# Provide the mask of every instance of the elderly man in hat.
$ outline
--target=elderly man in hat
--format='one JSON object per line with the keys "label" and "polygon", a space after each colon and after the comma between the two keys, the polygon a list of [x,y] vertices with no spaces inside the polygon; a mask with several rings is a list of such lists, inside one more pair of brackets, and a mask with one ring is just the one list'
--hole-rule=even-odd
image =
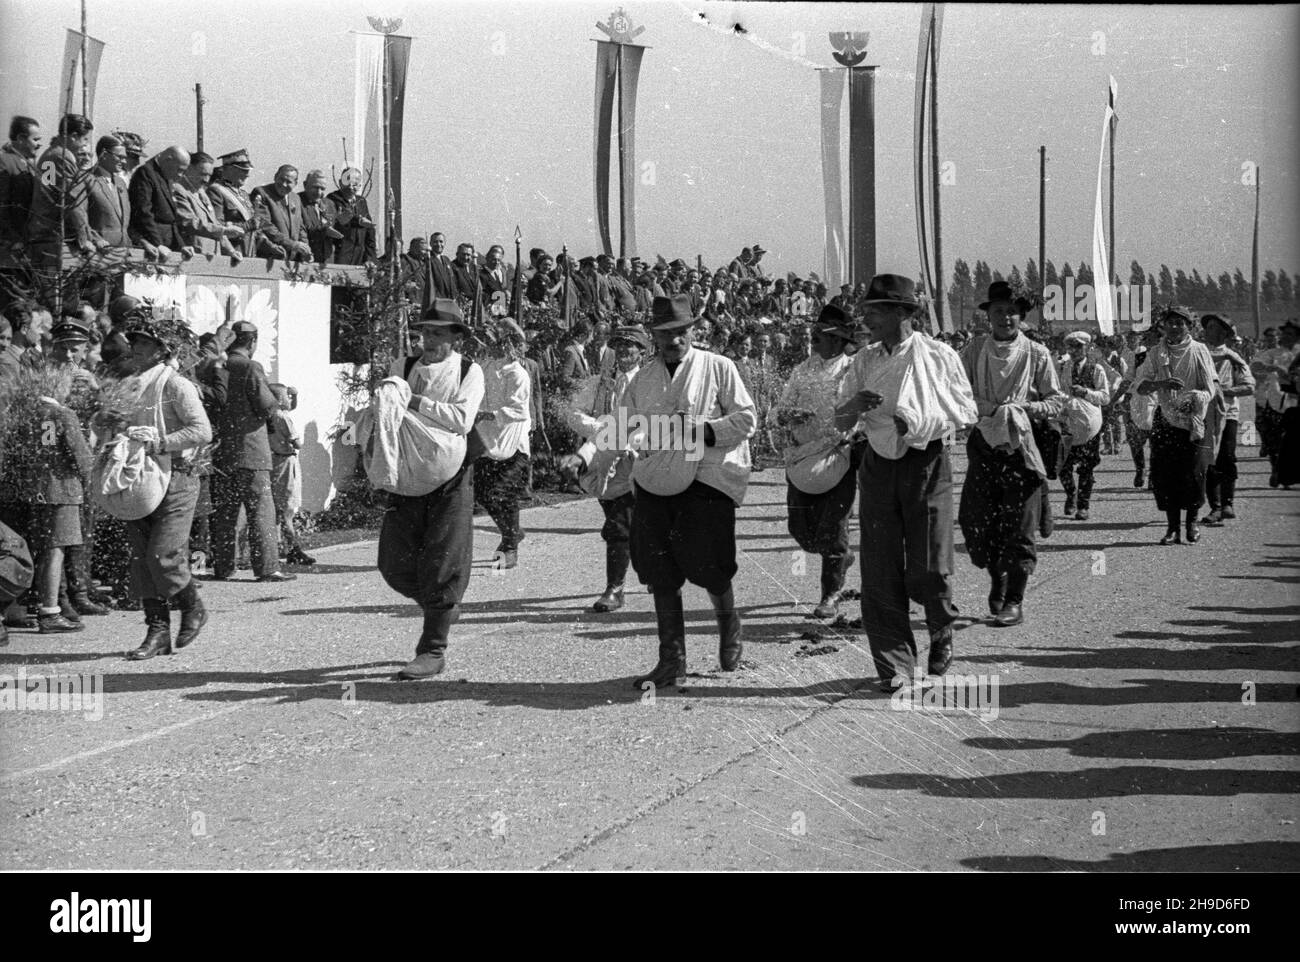
{"label": "elderly man in hat", "polygon": [[478,431],[484,451],[474,466],[474,495],[495,522],[501,535],[493,561],[508,570],[518,564],[518,547],[524,536],[519,517],[519,504],[528,486],[531,452],[530,446],[531,416],[531,380],[521,361],[526,348],[524,332],[512,318],[504,317],[495,321],[495,343],[489,347],[491,358],[483,365],[484,395],[477,417]]}
{"label": "elderly man in hat", "polygon": [[803,551],[821,556],[821,598],[813,613],[817,618],[835,618],[847,575],[855,559],[849,544],[849,519],[856,491],[856,475],[863,449],[836,430],[834,422],[835,400],[852,361],[844,352],[854,334],[852,319],[840,308],[830,304],[822,310],[812,334],[812,355],[796,364],[775,407],[776,422],[789,442],[783,450],[787,479],[788,529]]}
{"label": "elderly man in hat", "polygon": [[1213,527],[1221,526],[1223,521],[1235,518],[1234,501],[1237,472],[1236,451],[1240,413],[1238,398],[1255,394],[1256,381],[1249,366],[1240,355],[1228,347],[1229,340],[1236,336],[1235,325],[1224,315],[1211,313],[1203,316],[1204,341],[1217,368],[1220,394],[1224,401],[1223,421],[1216,459],[1206,472],[1206,497],[1211,510],[1201,523]]}
{"label": "elderly man in hat", "polygon": [[279,408],[261,364],[253,359],[258,343],[258,327],[245,319],[232,324],[234,339],[228,350],[226,364],[226,403],[213,427],[220,443],[214,455],[211,491],[215,510],[211,526],[214,545],[214,580],[227,580],[234,575],[236,564],[236,528],[241,505],[246,513],[253,570],[259,582],[292,582],[297,576],[280,571],[271,474],[273,463],[268,434],[268,421]]}
{"label": "elderly man in hat", "polygon": [[630,557],[640,580],[653,590],[658,627],[659,659],[649,674],[636,678],[636,688],[672,686],[687,670],[682,588],[686,580],[705,589],[713,605],[720,632],[719,659],[724,672],[738,669],[742,650],[740,620],[731,583],[736,573],[735,513],[744,498],[750,474],[749,439],[758,424],[755,407],[732,360],[692,346],[693,318],[687,296],[676,295],[653,302],[651,332],[658,353],[633,376],[624,396],[630,424],[642,423],[623,446],[640,452],[631,472],[635,493]]}
{"label": "elderly man in hat", "polygon": [[[126,524],[131,549],[130,572],[131,594],[142,602],[146,617],[147,633],[143,643],[128,656],[138,661],[184,648],[196,640],[208,617],[190,570],[189,536],[200,484],[194,473],[196,452],[214,438],[196,386],[166,363],[191,347],[193,335],[183,323],[167,318],[147,320],[139,313],[130,314],[125,325],[133,356],[135,373],[126,383],[130,400],[124,410],[105,410],[100,435],[110,437],[120,432],[146,445],[150,454],[168,467],[169,477],[163,500],[150,515]],[[180,627],[173,642],[169,609],[174,605],[181,610]]]}
{"label": "elderly man in hat", "polygon": [[908,683],[916,668],[917,650],[909,619],[909,598],[923,605],[930,638],[929,672],[943,675],[952,661],[953,624],[959,613],[952,599],[953,546],[951,462],[944,439],[979,420],[967,375],[953,349],[913,328],[914,321],[924,309],[909,278],[885,273],[874,277],[864,302],[866,323],[875,343],[859,351],[841,385],[835,425],[842,432],[858,427],[868,437],[859,472],[860,512],[861,550],[862,618],[883,691],[891,691]]}
{"label": "elderly man in hat", "polygon": [[[1078,400],[1074,407],[1083,410],[1090,423],[1094,421],[1100,426],[1103,417],[1102,408],[1109,402],[1109,382],[1105,372],[1096,360],[1088,356],[1092,336],[1082,330],[1066,334],[1064,341],[1067,353],[1059,373],[1059,382],[1066,395]],[[1059,473],[1060,480],[1066,495],[1065,516],[1080,520],[1088,520],[1095,469],[1100,462],[1101,431],[1099,426],[1097,432],[1085,439],[1073,435]],[[1081,417],[1069,419],[1078,424],[1084,423]],[[1077,498],[1075,479],[1077,469]]]}
{"label": "elderly man in hat", "polygon": [[571,475],[580,474],[583,489],[596,495],[605,517],[600,534],[606,545],[606,585],[604,593],[593,603],[592,611],[606,613],[623,607],[625,581],[630,561],[630,543],[634,500],[631,477],[632,459],[620,446],[608,443],[609,433],[627,422],[626,394],[629,383],[637,373],[650,349],[650,337],[640,324],[617,327],[608,341],[615,354],[615,370],[608,376],[593,377],[573,398],[573,410],[567,420],[568,427],[585,440],[576,453],[561,459],[560,469]]}
{"label": "elderly man in hat", "polygon": [[254,256],[262,240],[252,198],[243,187],[253,169],[247,150],[240,149],[217,157],[219,164],[213,172],[207,188],[218,221],[225,226],[239,229],[229,233],[230,242],[237,247],[243,256]]}
{"label": "elderly man in hat", "polygon": [[[391,588],[421,605],[424,623],[413,660],[398,673],[402,680],[426,680],[444,671],[451,627],[459,618],[460,603],[470,578],[473,546],[474,460],[478,455],[468,442],[460,461],[455,474],[435,490],[423,496],[392,495],[379,535],[378,568]],[[421,331],[423,352],[417,357],[396,359],[389,375],[404,378],[411,388],[410,411],[428,424],[463,437],[473,433],[485,390],[483,369],[459,352],[463,337],[473,334],[455,300],[436,298],[417,325]],[[402,451],[405,457],[419,457],[419,451]]]}
{"label": "elderly man in hat", "polygon": [[972,389],[980,420],[967,441],[968,468],[957,516],[972,563],[989,572],[991,583],[988,602],[994,625],[1002,627],[1020,624],[1027,583],[1037,564],[1035,538],[1043,525],[1045,510],[1050,523],[1050,504],[1046,498],[1047,470],[1031,424],[1059,414],[1064,399],[1048,349],[1024,336],[1020,326],[1032,302],[1015,296],[1009,284],[998,281],[989,286],[988,299],[978,307],[988,315],[992,334],[978,336],[962,350],[961,359]]}

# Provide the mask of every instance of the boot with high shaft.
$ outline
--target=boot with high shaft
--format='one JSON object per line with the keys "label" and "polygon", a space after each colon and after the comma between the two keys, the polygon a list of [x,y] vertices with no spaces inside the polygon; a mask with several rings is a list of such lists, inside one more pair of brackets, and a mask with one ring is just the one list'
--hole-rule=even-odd
{"label": "boot with high shaft", "polygon": [[608,542],[606,546],[606,559],[607,585],[604,593],[592,606],[593,611],[603,613],[614,611],[624,606],[624,583],[629,564],[629,546],[627,542]]}
{"label": "boot with high shaft", "polygon": [[680,590],[666,591],[655,591],[654,596],[659,642],[658,662],[649,674],[637,677],[632,686],[642,691],[647,682],[658,688],[676,686],[678,678],[686,675],[685,627],[683,601]]}
{"label": "boot with high shaft", "polygon": [[741,620],[735,607],[734,590],[730,586],[722,595],[710,595],[719,629],[719,659],[722,670],[728,672],[738,670],[743,649],[741,638]]}
{"label": "boot with high shaft", "polygon": [[1005,602],[1001,612],[995,617],[993,623],[999,627],[1007,627],[1019,625],[1023,622],[1023,602],[1029,576],[1022,568],[1016,567],[1007,572]]}
{"label": "boot with high shaft", "polygon": [[208,620],[208,614],[197,589],[196,583],[192,580],[176,597],[181,613],[180,627],[174,643],[174,648],[178,650],[184,648],[196,640],[201,630]]}
{"label": "boot with high shaft", "polygon": [[159,598],[146,598],[141,600],[146,616],[147,633],[144,642],[127,656],[132,660],[146,660],[159,654],[170,655],[172,651],[172,642],[170,630],[170,613],[167,601]]}

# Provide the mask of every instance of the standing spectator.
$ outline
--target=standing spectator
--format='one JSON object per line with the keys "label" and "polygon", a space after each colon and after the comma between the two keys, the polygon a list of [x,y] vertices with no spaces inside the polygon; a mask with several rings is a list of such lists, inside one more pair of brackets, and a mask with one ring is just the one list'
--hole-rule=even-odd
{"label": "standing spectator", "polygon": [[214,172],[207,189],[219,222],[224,226],[238,228],[243,233],[230,235],[231,242],[243,256],[251,256],[258,252],[262,237],[251,197],[244,187],[252,168],[251,161],[246,150],[242,149],[218,156],[219,165]]}
{"label": "standing spectator", "polygon": [[452,260],[444,253],[446,244],[444,233],[435,232],[429,237],[430,253],[430,270],[433,288],[433,298],[455,299],[456,294],[456,282],[452,270]]}
{"label": "standing spectator", "polygon": [[214,170],[214,159],[206,153],[196,152],[191,156],[190,165],[173,186],[173,194],[181,221],[182,242],[202,254],[221,254],[229,257],[236,264],[242,260],[242,255],[231,245],[232,238],[236,243],[243,237],[243,229],[235,225],[227,225],[220,222],[208,191],[208,185]]}
{"label": "standing spectator", "polygon": [[322,170],[312,170],[306,176],[303,189],[299,195],[308,245],[311,250],[313,261],[320,264],[335,263],[336,244],[345,237],[337,227],[339,214],[333,203],[326,195],[327,180]]}
{"label": "standing spectator", "polygon": [[291,414],[297,405],[297,389],[283,385],[271,385],[278,407],[269,424],[269,443],[272,454],[272,491],[277,523],[283,544],[290,546],[284,557],[288,563],[309,566],[317,562],[305,552],[297,533],[294,522],[302,501],[302,487],[298,451],[302,448],[303,437]]}
{"label": "standing spectator", "polygon": [[159,256],[164,258],[171,250],[177,250],[185,260],[193,256],[194,250],[186,243],[182,233],[183,220],[173,194],[173,188],[190,165],[190,155],[179,146],[170,146],[136,169],[130,179],[130,236],[133,241],[150,243],[157,248]]}
{"label": "standing spectator", "polygon": [[363,182],[362,172],[356,167],[345,167],[340,176],[338,189],[328,195],[327,199],[332,203],[336,212],[335,228],[344,235],[336,243],[333,262],[340,264],[359,265],[374,261],[377,257],[376,228],[365,198],[361,193]]}
{"label": "standing spectator", "polygon": [[147,141],[140,135],[132,132],[117,130],[111,134],[122,143],[126,149],[127,159],[122,173],[124,177],[129,178],[142,163],[147,145]]}
{"label": "standing spectator", "polygon": [[98,162],[91,172],[88,215],[91,229],[109,248],[126,249],[131,246],[128,234],[131,212],[127,186],[119,174],[124,169],[127,159],[125,146],[115,137],[105,136],[99,139],[96,146]]}
{"label": "standing spectator", "polygon": [[278,168],[273,182],[254,189],[251,196],[255,208],[264,207],[270,220],[264,229],[266,241],[258,255],[277,257],[292,261],[311,260],[312,252],[308,244],[301,203],[295,191],[299,176],[298,169],[290,165],[283,165]]}
{"label": "standing spectator", "polygon": [[257,327],[243,319],[231,326],[236,337],[228,352],[226,367],[229,376],[227,402],[213,430],[220,443],[215,455],[212,488],[215,513],[212,525],[215,557],[213,578],[227,581],[236,569],[236,526],[241,505],[246,512],[253,569],[259,582],[281,582],[294,580],[297,576],[279,571],[274,508],[270,480],[272,461],[266,425],[278,406],[260,364],[252,359],[257,347]]}
{"label": "standing spectator", "polygon": [[566,379],[583,379],[589,375],[590,367],[584,350],[592,335],[591,329],[585,321],[576,321],[571,329],[569,338],[565,345],[560,366],[562,377]]}
{"label": "standing spectator", "polygon": [[477,270],[474,244],[462,243],[457,246],[456,257],[452,264],[452,271],[456,286],[456,298],[472,301],[475,295]]}
{"label": "standing spectator", "polygon": [[61,245],[68,244],[74,254],[92,255],[106,244],[95,239],[90,227],[88,213],[89,173],[81,168],[78,153],[89,145],[93,130],[90,120],[78,114],[68,114],[59,123],[59,133],[37,162],[37,178],[27,230],[27,236],[33,258],[39,266],[48,267],[58,264]]}
{"label": "standing spectator", "polygon": [[0,247],[21,246],[26,237],[26,230],[32,204],[36,178],[36,158],[41,154],[41,127],[32,117],[16,116],[11,119],[8,142],[0,146]]}

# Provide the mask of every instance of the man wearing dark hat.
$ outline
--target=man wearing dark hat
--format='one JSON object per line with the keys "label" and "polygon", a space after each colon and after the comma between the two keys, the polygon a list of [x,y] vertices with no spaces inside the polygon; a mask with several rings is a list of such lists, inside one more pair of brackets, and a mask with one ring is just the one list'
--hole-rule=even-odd
{"label": "man wearing dark hat", "polygon": [[862,444],[853,445],[834,427],[834,402],[852,361],[843,351],[853,338],[852,320],[840,307],[829,305],[822,310],[812,333],[812,355],[793,368],[776,407],[776,420],[789,442],[783,450],[787,477],[788,529],[803,551],[821,556],[820,600],[813,613],[817,618],[834,618],[854,554],[850,548],[848,522],[856,492],[856,476],[862,453]]}
{"label": "man wearing dark hat", "polygon": [[753,253],[751,248],[745,247],[737,257],[731,261],[728,268],[729,272],[743,278],[748,278],[753,276],[751,269],[751,265],[753,258]]}
{"label": "man wearing dark hat", "polygon": [[[423,629],[417,644],[415,657],[397,676],[407,681],[431,678],[444,670],[451,626],[456,622],[471,572],[473,541],[473,452],[466,452],[456,473],[433,492],[417,497],[392,494],[381,528],[378,552],[379,571],[391,588],[419,604],[423,611]],[[472,332],[455,300],[436,298],[417,325],[421,331],[423,351],[418,357],[396,359],[389,375],[403,377],[411,387],[410,411],[430,425],[466,437],[474,428],[485,391],[482,368],[458,352],[463,338]],[[404,452],[404,456],[418,456],[418,452]]]}
{"label": "man wearing dark hat", "polygon": [[871,647],[882,690],[891,691],[911,681],[918,652],[908,616],[909,598],[923,605],[930,638],[929,673],[944,674],[952,659],[952,624],[959,612],[952,600],[953,547],[951,463],[943,440],[951,433],[973,424],[978,417],[969,382],[955,351],[912,328],[923,308],[910,278],[885,273],[874,277],[863,305],[873,344],[859,351],[843,381],[836,414],[837,430],[865,429],[868,441],[859,470],[861,551],[863,625]]}
{"label": "man wearing dark hat", "polygon": [[[138,661],[183,648],[195,641],[208,618],[189,567],[189,537],[200,484],[194,473],[195,450],[211,441],[214,434],[194,384],[165,364],[193,340],[189,328],[171,319],[149,321],[132,314],[126,324],[134,358],[135,375],[129,382],[136,390],[134,403],[123,413],[111,411],[104,413],[108,435],[122,431],[134,440],[144,442],[154,458],[165,459],[171,472],[163,502],[145,518],[125,523],[131,548],[130,575],[131,594],[142,601],[146,616],[147,634],[141,645],[128,656]],[[173,643],[169,610],[173,603],[181,610],[180,627]]]}
{"label": "man wearing dark hat", "polygon": [[763,256],[767,251],[756,243],[752,248],[752,255],[749,266],[750,274],[753,278],[761,281],[766,280],[766,276],[760,265],[761,260]]}
{"label": "man wearing dark hat", "polygon": [[1206,497],[1211,510],[1201,523],[1214,527],[1236,517],[1234,507],[1235,483],[1237,478],[1236,451],[1240,413],[1238,397],[1254,395],[1256,382],[1249,366],[1237,353],[1228,348],[1227,343],[1236,333],[1234,323],[1224,315],[1209,313],[1201,317],[1205,341],[1219,376],[1219,389],[1225,407],[1217,456],[1206,472]]}
{"label": "man wearing dark hat", "polygon": [[592,384],[592,390],[579,392],[573,399],[575,408],[567,420],[569,428],[586,440],[576,453],[561,460],[561,470],[572,475],[580,474],[583,489],[596,495],[606,518],[600,534],[606,545],[606,589],[593,605],[591,610],[603,613],[620,609],[624,603],[624,584],[630,560],[630,543],[634,499],[631,480],[632,458],[618,445],[596,443],[599,434],[628,421],[625,397],[629,383],[639,370],[650,347],[650,336],[639,324],[616,327],[608,342],[615,355],[615,370],[610,377],[601,377]]}
{"label": "man wearing dark hat", "polygon": [[214,454],[211,490],[215,510],[211,526],[214,545],[214,579],[227,581],[236,569],[236,528],[241,505],[246,512],[251,560],[258,582],[282,582],[295,580],[295,575],[280,572],[271,477],[272,462],[267,423],[279,408],[260,362],[253,360],[259,334],[255,325],[243,319],[231,325],[235,337],[226,354],[227,396],[225,405],[213,428],[220,443]]}
{"label": "man wearing dark hat", "polygon": [[682,587],[687,580],[708,591],[720,631],[719,659],[724,672],[738,669],[742,650],[740,621],[731,584],[736,572],[735,513],[744,498],[751,470],[748,441],[758,425],[755,407],[732,360],[691,346],[693,319],[686,295],[656,299],[652,307],[652,336],[658,353],[630,381],[625,396],[630,425],[642,419],[646,424],[622,445],[640,451],[631,472],[635,490],[630,559],[642,583],[652,587],[658,624],[659,660],[650,674],[636,678],[636,687],[673,685],[687,670]]}
{"label": "man wearing dark hat", "polygon": [[257,252],[261,239],[251,197],[244,187],[253,167],[246,150],[240,149],[217,157],[219,165],[214,171],[207,188],[208,193],[218,220],[221,224],[242,229],[242,235],[231,235],[230,240],[243,256],[252,256]]}
{"label": "man wearing dark hat", "polygon": [[967,442],[968,468],[957,516],[972,563],[990,573],[989,609],[995,626],[1004,627],[1020,624],[1027,581],[1036,567],[1035,538],[1051,505],[1045,499],[1047,470],[1044,457],[1037,444],[1031,422],[1059,415],[1064,400],[1048,348],[1025,337],[1020,325],[1032,303],[1014,295],[1009,283],[998,281],[989,286],[988,299],[978,307],[989,319],[991,334],[977,336],[960,354],[980,417]]}

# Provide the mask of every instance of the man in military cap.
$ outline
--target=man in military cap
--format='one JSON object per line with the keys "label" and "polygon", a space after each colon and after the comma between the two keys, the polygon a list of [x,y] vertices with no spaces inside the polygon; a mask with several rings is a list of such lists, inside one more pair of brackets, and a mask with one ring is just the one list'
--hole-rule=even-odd
{"label": "man in military cap", "polygon": [[740,621],[731,584],[736,572],[735,513],[744,498],[750,474],[749,439],[758,424],[755,407],[732,360],[692,346],[691,331],[695,322],[685,295],[657,298],[652,305],[651,333],[658,353],[633,376],[624,395],[629,424],[646,423],[652,430],[636,430],[625,445],[639,454],[631,471],[636,494],[632,521],[631,562],[641,581],[653,590],[659,638],[659,660],[650,673],[635,679],[636,688],[673,686],[686,672],[685,622],[681,589],[687,580],[708,591],[720,632],[719,659],[724,672],[738,669],[742,650]]}
{"label": "man in military cap", "polygon": [[[452,446],[461,463],[452,478],[424,496],[391,495],[380,533],[377,559],[381,575],[394,590],[418,603],[423,611],[423,629],[416,647],[416,657],[398,673],[401,680],[424,680],[444,671],[451,626],[458,620],[460,605],[471,574],[473,541],[473,452]],[[455,300],[436,298],[416,326],[421,331],[423,352],[418,357],[398,357],[389,375],[404,378],[411,387],[409,410],[423,422],[465,438],[473,430],[485,394],[484,376],[480,366],[458,352],[463,339],[472,332]],[[403,451],[404,456],[419,457],[419,451]]]}
{"label": "man in military cap", "polygon": [[218,156],[219,166],[214,170],[207,189],[219,222],[224,225],[241,228],[242,234],[231,234],[230,241],[245,256],[252,256],[257,253],[260,237],[251,195],[243,188],[253,168],[247,151],[242,149]]}
{"label": "man in military cap", "polygon": [[256,326],[244,319],[231,325],[235,338],[227,352],[226,371],[228,376],[226,404],[212,428],[220,443],[214,455],[211,489],[215,510],[212,526],[214,545],[214,579],[228,580],[236,568],[236,528],[240,506],[246,510],[253,571],[259,582],[293,581],[297,576],[278,571],[278,549],[271,481],[272,460],[266,422],[279,408],[260,363],[254,360],[258,334]]}

